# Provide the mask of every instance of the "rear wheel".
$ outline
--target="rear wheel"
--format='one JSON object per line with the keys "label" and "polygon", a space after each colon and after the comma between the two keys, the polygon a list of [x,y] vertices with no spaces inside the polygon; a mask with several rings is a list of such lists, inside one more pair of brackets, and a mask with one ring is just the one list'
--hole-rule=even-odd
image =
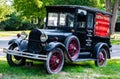
{"label": "rear wheel", "polygon": [[[6,55],[7,57],[7,61],[10,66],[20,66],[25,65],[25,59],[21,57],[8,54]],[[14,44],[15,45],[11,45],[9,48],[9,50],[14,50],[19,51],[18,46]]]}
{"label": "rear wheel", "polygon": [[62,68],[64,63],[64,56],[63,51],[59,48],[55,48],[55,49],[48,53],[48,57],[45,63],[45,66],[47,73],[51,74],[55,74],[61,71]]}
{"label": "rear wheel", "polygon": [[66,48],[68,51],[68,58],[72,61],[74,61],[78,58],[80,50],[80,44],[78,38],[75,36],[71,36],[67,38],[65,42]]}
{"label": "rear wheel", "polygon": [[95,61],[95,65],[99,67],[106,66],[107,58],[107,51],[103,48],[101,48],[97,56],[97,60]]}

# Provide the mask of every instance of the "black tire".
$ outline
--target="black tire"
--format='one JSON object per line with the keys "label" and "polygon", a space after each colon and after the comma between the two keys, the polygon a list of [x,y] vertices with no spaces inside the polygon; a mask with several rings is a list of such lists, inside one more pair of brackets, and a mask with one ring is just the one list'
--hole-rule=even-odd
{"label": "black tire", "polygon": [[103,67],[106,66],[107,62],[107,53],[106,49],[102,48],[101,48],[97,56],[97,59],[95,61],[95,65],[99,67]]}
{"label": "black tire", "polygon": [[63,51],[59,48],[55,48],[50,52],[48,53],[48,57],[45,63],[45,68],[48,74],[55,74],[59,72],[60,72],[63,67],[64,63],[64,56]]}
{"label": "black tire", "polygon": [[[8,64],[11,66],[21,66],[25,65],[25,58],[23,58],[21,57],[8,54],[6,56]],[[14,44],[10,46],[9,49],[10,50],[15,50],[16,47],[17,49],[17,45],[15,44]],[[18,51],[19,51],[19,50],[18,49]]]}
{"label": "black tire", "polygon": [[70,36],[66,38],[65,43],[66,48],[68,52],[67,55],[69,60],[73,62],[78,58],[80,50],[80,44],[79,39],[75,36]]}

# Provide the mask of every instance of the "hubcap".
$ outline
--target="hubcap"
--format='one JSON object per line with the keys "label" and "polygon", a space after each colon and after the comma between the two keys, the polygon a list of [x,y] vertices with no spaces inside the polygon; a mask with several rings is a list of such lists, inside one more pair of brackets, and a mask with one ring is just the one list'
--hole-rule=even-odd
{"label": "hubcap", "polygon": [[99,65],[101,65],[101,66],[105,64],[106,60],[106,58],[104,54],[104,51],[101,51],[98,58]]}

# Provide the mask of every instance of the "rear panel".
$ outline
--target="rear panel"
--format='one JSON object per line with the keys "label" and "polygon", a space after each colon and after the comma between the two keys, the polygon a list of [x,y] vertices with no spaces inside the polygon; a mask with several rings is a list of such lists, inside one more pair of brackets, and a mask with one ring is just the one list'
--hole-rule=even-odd
{"label": "rear panel", "polygon": [[100,37],[109,37],[110,35],[110,16],[108,15],[104,15],[100,13],[96,13],[95,20],[95,26],[94,31],[94,35]]}

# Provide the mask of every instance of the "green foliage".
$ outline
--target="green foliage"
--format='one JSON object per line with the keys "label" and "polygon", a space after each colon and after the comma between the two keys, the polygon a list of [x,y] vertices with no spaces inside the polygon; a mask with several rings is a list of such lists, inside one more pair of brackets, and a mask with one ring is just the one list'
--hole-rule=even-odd
{"label": "green foliage", "polygon": [[6,20],[1,22],[0,25],[0,30],[12,31],[17,30],[24,30],[31,29],[35,27],[34,25],[26,21],[22,21],[19,17],[20,16],[17,16],[15,12],[13,13],[9,16],[10,18]]}
{"label": "green foliage", "polygon": [[45,7],[47,5],[51,5],[53,2],[53,0],[14,0],[14,1],[13,5],[15,9],[16,9],[20,16],[22,20],[29,20],[30,21],[34,19],[37,19],[38,21],[38,24],[41,24],[39,22],[41,22],[43,18],[44,18],[46,14]]}
{"label": "green foliage", "polygon": [[11,7],[8,5],[7,4],[6,0],[0,0],[0,22],[4,21],[9,18],[8,14],[9,16],[12,12],[12,7]]}
{"label": "green foliage", "polygon": [[21,21],[19,20],[18,19],[15,15],[15,13],[14,13],[12,14],[11,14],[9,19],[0,23],[0,26],[1,30],[16,30],[18,26],[19,27],[21,25]]}
{"label": "green foliage", "polygon": [[[43,3],[41,1],[37,0],[14,0],[14,4],[13,5],[14,7],[17,11],[18,13],[19,11],[20,15],[29,19],[33,18],[31,17],[36,17],[40,15],[36,15],[39,14],[40,11],[39,10],[42,6]],[[36,12],[37,12],[38,13],[36,13]]]}
{"label": "green foliage", "polygon": [[115,30],[116,32],[120,32],[120,22],[117,22],[116,25]]}
{"label": "green foliage", "polygon": [[104,9],[104,5],[105,7],[104,3],[105,5],[104,0],[58,0],[54,2],[55,6],[56,4],[63,5],[80,5],[87,6],[94,7],[102,9]]}

